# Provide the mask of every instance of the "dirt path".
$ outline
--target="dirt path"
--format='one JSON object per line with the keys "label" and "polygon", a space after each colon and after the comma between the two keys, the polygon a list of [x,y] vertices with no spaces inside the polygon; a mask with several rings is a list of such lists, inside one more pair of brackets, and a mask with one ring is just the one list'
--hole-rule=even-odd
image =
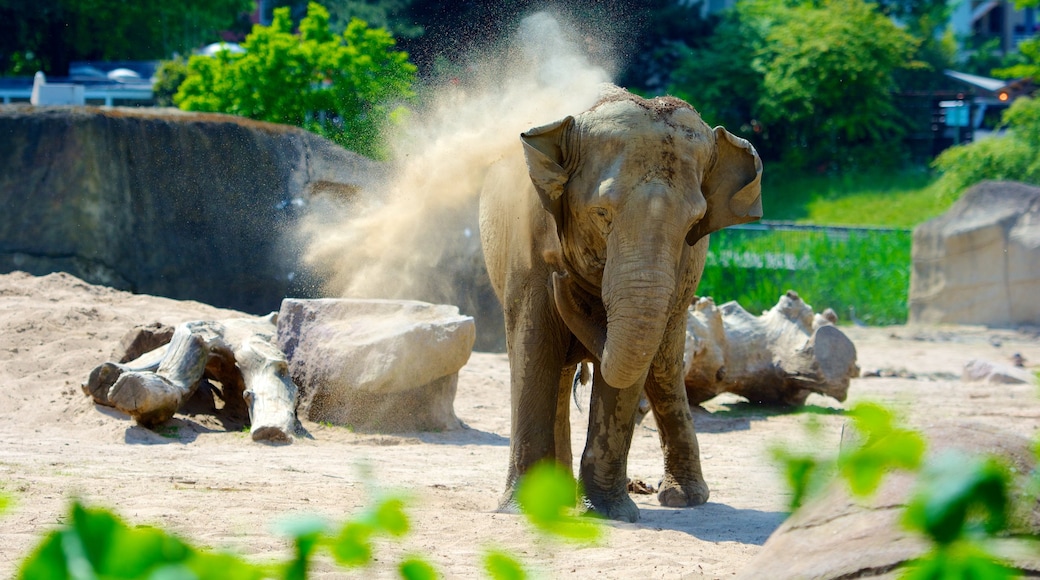
{"label": "dirt path", "polygon": [[[1040,339],[1028,333],[967,328],[847,328],[863,368],[899,371],[912,376],[854,379],[847,404],[815,397],[808,401],[814,413],[782,413],[750,406],[724,396],[709,402],[696,416],[704,468],[712,493],[709,504],[693,509],[661,508],[653,495],[634,496],[643,514],[639,524],[610,524],[606,539],[599,546],[578,548],[538,540],[520,517],[494,512],[503,485],[508,449],[508,368],[504,354],[475,353],[460,374],[455,410],[469,429],[436,434],[368,435],[306,422],[312,438],[277,447],[254,444],[243,431],[229,432],[211,416],[177,416],[161,435],[135,426],[126,416],[92,406],[78,387],[94,366],[107,359],[125,331],[137,324],[227,317],[230,313],[201,304],[125,294],[59,274],[38,278],[13,273],[0,278],[0,490],[15,497],[16,506],[0,519],[0,576],[8,578],[41,535],[63,520],[70,497],[113,509],[131,523],[160,525],[200,545],[228,549],[259,559],[285,557],[287,542],[272,531],[271,523],[294,514],[319,514],[337,523],[362,509],[373,495],[396,489],[410,495],[414,531],[402,542],[382,545],[375,568],[354,574],[320,563],[315,577],[394,577],[393,561],[404,552],[424,553],[447,578],[483,577],[480,556],[488,546],[514,551],[546,578],[720,578],[734,575],[785,517],[786,493],[767,451],[776,442],[836,449],[846,405],[869,399],[893,405],[917,426],[958,417],[1015,428],[1032,437],[1040,426],[1040,401],[1034,386],[961,383],[960,370],[972,357],[1005,362],[1017,351],[1029,365],[1040,363]],[[629,475],[655,485],[661,473],[661,456],[651,418],[635,432]],[[576,456],[584,443],[586,416],[575,410],[572,415]],[[810,414],[823,425],[814,440],[807,440],[803,426]]]}

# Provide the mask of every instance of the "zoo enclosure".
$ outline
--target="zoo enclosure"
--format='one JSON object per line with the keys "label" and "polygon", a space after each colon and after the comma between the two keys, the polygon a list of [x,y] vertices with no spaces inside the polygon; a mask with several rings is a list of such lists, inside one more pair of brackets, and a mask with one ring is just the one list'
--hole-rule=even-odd
{"label": "zoo enclosure", "polygon": [[800,225],[787,222],[763,221],[724,229],[711,235],[709,254],[698,292],[699,296],[711,296],[717,304],[735,300],[751,313],[757,315],[775,305],[780,296],[788,290],[794,290],[818,313],[830,307],[838,314],[840,324],[888,325],[906,323],[911,259],[912,231],[908,229],[839,227]]}

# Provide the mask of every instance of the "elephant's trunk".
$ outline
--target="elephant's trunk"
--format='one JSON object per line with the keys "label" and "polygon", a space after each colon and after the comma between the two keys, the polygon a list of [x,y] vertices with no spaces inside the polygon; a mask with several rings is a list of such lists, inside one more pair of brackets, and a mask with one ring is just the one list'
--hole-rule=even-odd
{"label": "elephant's trunk", "polygon": [[649,267],[644,260],[615,260],[613,267],[609,260],[604,276],[603,297],[607,315],[606,336],[601,356],[601,374],[607,383],[616,388],[639,386],[660,346],[676,286],[674,261],[666,254]]}

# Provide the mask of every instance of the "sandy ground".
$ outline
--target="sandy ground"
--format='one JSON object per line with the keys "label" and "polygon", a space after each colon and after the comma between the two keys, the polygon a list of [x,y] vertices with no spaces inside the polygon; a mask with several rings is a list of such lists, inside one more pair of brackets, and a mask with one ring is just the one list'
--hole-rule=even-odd
{"label": "sandy ground", "polygon": [[[767,449],[778,442],[836,450],[844,418],[840,411],[858,400],[875,400],[894,406],[918,427],[959,417],[1004,426],[1034,437],[1040,423],[1040,403],[1034,386],[966,383],[958,379],[965,363],[975,357],[1005,363],[1015,352],[1024,356],[1028,367],[1040,362],[1040,342],[1035,333],[966,327],[918,328],[843,328],[857,346],[861,368],[901,372],[903,376],[854,379],[846,404],[816,396],[809,399],[811,414],[757,408],[724,396],[708,402],[696,415],[704,469],[712,494],[707,505],[690,509],[662,508],[653,495],[634,496],[643,517],[638,524],[608,524],[607,537],[596,547],[573,547],[537,538],[521,517],[494,512],[504,483],[509,431],[508,366],[503,354],[475,353],[460,374],[455,410],[468,429],[436,434],[373,435],[305,422],[311,436],[282,447],[256,444],[241,430],[230,431],[212,417],[179,415],[158,434],[136,426],[126,416],[94,406],[79,389],[93,367],[108,359],[124,333],[136,324],[222,318],[235,314],[200,304],[125,293],[89,285],[62,273],[38,278],[16,273],[0,277],[0,490],[16,499],[14,508],[0,518],[0,577],[9,577],[43,534],[64,520],[70,498],[113,509],[132,524],[160,525],[202,546],[231,550],[259,560],[286,557],[289,546],[271,527],[278,519],[296,514],[317,514],[339,523],[369,504],[371,495],[395,490],[409,493],[414,532],[402,541],[381,544],[373,568],[350,572],[320,562],[315,577],[394,577],[393,563],[404,553],[424,553],[446,578],[482,577],[481,556],[489,546],[514,551],[540,578],[723,578],[738,573],[785,517],[786,493]],[[661,473],[661,456],[651,418],[637,428],[629,463],[629,475],[655,485]],[[572,413],[575,456],[584,445],[586,415]],[[810,441],[803,426],[812,415],[823,427]]]}

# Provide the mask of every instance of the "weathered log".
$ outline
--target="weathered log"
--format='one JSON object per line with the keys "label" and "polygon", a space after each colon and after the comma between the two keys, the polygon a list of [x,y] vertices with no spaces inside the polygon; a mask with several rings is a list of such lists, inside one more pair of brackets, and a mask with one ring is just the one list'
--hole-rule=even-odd
{"label": "weathered log", "polygon": [[82,390],[98,404],[114,407],[130,415],[141,425],[151,428],[169,419],[193,394],[204,377],[220,383],[225,413],[232,416],[249,416],[252,436],[254,441],[290,442],[296,429],[297,388],[289,377],[287,359],[274,345],[276,330],[274,313],[265,317],[187,322],[177,326],[170,342],[127,363],[106,362],[94,369]]}
{"label": "weathered log", "polygon": [[698,404],[724,392],[734,393],[757,403],[792,405],[802,405],[812,391],[844,402],[851,378],[859,375],[854,344],[834,324],[836,317],[832,311],[814,315],[811,308],[793,291],[788,291],[773,308],[756,318],[734,301],[717,308],[711,298],[702,298],[691,306],[687,322],[687,337],[684,361],[686,390],[691,404]]}
{"label": "weathered log", "polygon": [[251,436],[254,441],[290,442],[297,427],[297,410],[299,390],[289,375],[287,356],[275,345],[277,340],[277,315],[272,313],[265,317],[254,319],[237,319],[225,321],[227,345],[233,349],[231,355],[239,372],[243,388],[240,392],[250,418]]}

